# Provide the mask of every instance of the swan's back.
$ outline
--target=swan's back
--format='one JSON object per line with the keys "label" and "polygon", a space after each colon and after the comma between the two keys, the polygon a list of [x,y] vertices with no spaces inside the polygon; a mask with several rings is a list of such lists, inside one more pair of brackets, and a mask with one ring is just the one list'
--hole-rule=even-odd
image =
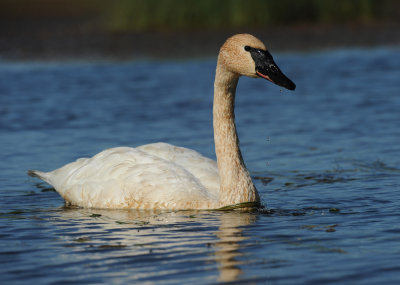
{"label": "swan's back", "polygon": [[98,208],[124,208],[151,209],[155,208],[176,209],[210,208],[210,203],[218,203],[219,179],[216,163],[194,151],[181,147],[177,147],[164,143],[157,143],[142,146],[137,148],[119,147],[106,150],[90,158],[82,158],[63,167],[47,173],[35,171],[30,174],[37,176],[52,185],[69,204],[85,207]]}
{"label": "swan's back", "polygon": [[165,143],[155,143],[141,146],[136,148],[137,149],[165,160],[170,161],[182,167],[191,173],[210,191],[218,195],[220,184],[220,179],[219,179],[217,162],[204,156],[197,152],[188,148],[180,147]]}

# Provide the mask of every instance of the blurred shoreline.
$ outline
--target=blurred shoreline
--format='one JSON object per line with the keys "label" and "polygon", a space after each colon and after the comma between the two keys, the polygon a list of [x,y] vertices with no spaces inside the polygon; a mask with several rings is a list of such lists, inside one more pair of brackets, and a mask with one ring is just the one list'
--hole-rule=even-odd
{"label": "blurred shoreline", "polygon": [[396,23],[392,24],[388,23],[368,25],[300,25],[269,28],[261,30],[247,29],[235,29],[220,31],[162,32],[109,32],[99,29],[87,22],[68,19],[70,20],[23,22],[1,22],[0,31],[0,60],[13,61],[36,60],[119,60],[151,58],[180,58],[209,57],[216,56],[221,45],[227,37],[237,33],[251,33],[263,40],[272,52],[303,51],[314,51],[341,48],[367,48],[383,46],[400,46],[400,25]]}

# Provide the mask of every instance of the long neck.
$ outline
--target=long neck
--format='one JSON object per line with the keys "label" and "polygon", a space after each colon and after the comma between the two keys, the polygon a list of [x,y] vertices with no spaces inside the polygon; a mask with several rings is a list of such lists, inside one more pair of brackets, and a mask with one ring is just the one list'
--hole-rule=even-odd
{"label": "long neck", "polygon": [[236,130],[235,121],[234,107],[236,87],[238,82],[239,76],[231,72],[226,70],[218,64],[215,77],[214,88],[213,122],[215,147],[219,172],[220,178],[220,192],[219,203],[223,206],[246,202],[259,202],[259,196],[257,191],[245,166],[239,147],[239,141]]}

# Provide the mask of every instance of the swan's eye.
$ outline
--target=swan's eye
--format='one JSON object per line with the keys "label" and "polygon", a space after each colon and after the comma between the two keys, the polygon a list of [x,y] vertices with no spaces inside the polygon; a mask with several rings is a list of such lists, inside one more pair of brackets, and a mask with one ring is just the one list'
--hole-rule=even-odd
{"label": "swan's eye", "polygon": [[246,45],[245,48],[244,46],[245,51],[250,51],[251,47]]}

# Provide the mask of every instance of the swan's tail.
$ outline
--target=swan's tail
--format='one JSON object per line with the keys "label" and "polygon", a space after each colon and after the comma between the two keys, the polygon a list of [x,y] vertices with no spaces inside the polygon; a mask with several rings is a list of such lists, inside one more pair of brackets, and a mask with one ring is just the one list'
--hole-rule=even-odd
{"label": "swan's tail", "polygon": [[27,174],[32,177],[38,178],[50,184],[51,184],[49,178],[49,174],[41,171],[33,170],[28,170]]}

